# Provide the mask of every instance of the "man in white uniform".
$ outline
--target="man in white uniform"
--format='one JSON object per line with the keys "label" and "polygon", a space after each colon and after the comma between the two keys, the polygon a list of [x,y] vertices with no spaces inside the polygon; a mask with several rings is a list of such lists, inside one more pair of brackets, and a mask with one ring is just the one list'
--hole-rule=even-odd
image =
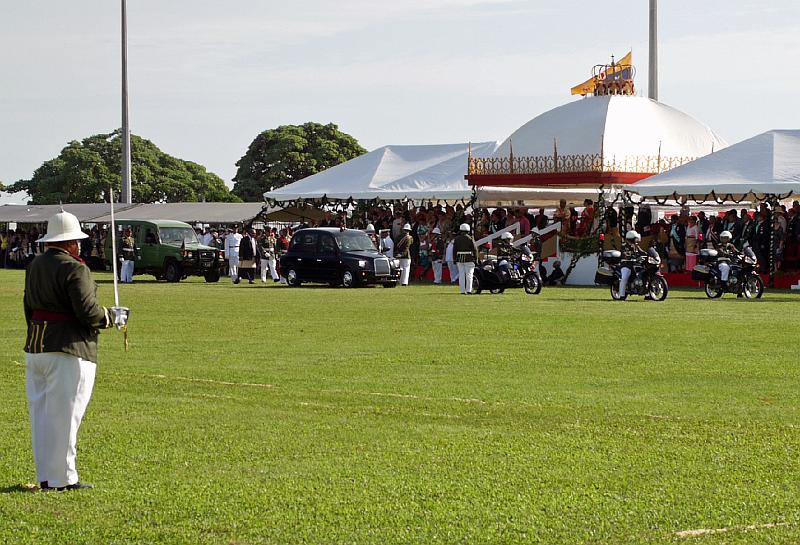
{"label": "man in white uniform", "polygon": [[454,248],[454,239],[451,239],[446,247],[445,257],[445,261],[448,267],[450,279],[451,283],[457,283],[459,280],[459,271],[457,266],[455,262],[454,253],[453,246]]}
{"label": "man in white uniform", "polygon": [[454,240],[454,244],[453,248],[457,264],[459,277],[459,286],[461,294],[471,294],[474,271],[478,258],[478,253],[474,241],[470,235],[471,228],[468,224],[464,223],[460,225],[459,234]]}
{"label": "man in white uniform", "polygon": [[25,350],[26,372],[26,391],[29,403],[34,461],[40,490],[73,490],[93,488],[94,486],[80,482],[76,468],[77,433],[92,393],[96,371],[98,330],[127,324],[127,309],[105,308],[97,304],[96,287],[88,268],[79,258],[79,240],[87,238],[75,216],[62,210],[49,220],[46,235],[36,241],[47,243],[46,251],[32,261],[26,273],[23,303],[27,329]]}
{"label": "man in white uniform", "polygon": [[385,229],[380,231],[381,236],[380,243],[380,251],[387,257],[391,260],[394,256],[394,243],[390,235],[390,229]]}
{"label": "man in white uniform", "polygon": [[235,228],[225,237],[225,254],[229,262],[229,273],[231,280],[235,282],[238,278],[239,252],[239,247],[241,240],[243,237],[239,232],[239,228]]}

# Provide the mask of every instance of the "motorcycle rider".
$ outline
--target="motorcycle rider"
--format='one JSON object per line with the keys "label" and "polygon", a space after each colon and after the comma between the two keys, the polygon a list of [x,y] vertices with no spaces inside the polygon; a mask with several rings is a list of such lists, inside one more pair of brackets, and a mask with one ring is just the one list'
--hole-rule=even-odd
{"label": "motorcycle rider", "polygon": [[[729,259],[741,254],[732,242],[733,237],[731,232],[726,230],[719,234],[720,244],[718,249],[720,257],[725,257]],[[727,289],[728,282],[730,271],[730,262],[722,260],[718,262],[718,266],[720,273],[720,279],[723,289]]]}
{"label": "motorcycle rider", "polygon": [[500,269],[509,269],[509,262],[514,256],[515,250],[512,244],[513,242],[513,234],[509,232],[501,233],[497,246],[497,253],[498,263],[500,263]]}
{"label": "motorcycle rider", "polygon": [[641,240],[641,236],[636,230],[629,230],[625,236],[625,240],[622,245],[622,263],[619,293],[621,298],[625,297],[628,281],[633,270],[632,266],[632,262],[638,255],[646,255],[646,252],[638,245]]}

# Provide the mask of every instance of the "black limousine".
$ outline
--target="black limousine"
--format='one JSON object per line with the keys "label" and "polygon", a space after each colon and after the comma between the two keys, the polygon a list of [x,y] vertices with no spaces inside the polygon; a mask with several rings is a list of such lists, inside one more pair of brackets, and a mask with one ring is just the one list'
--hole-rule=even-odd
{"label": "black limousine", "polygon": [[363,231],[351,229],[327,228],[306,228],[298,231],[293,235],[288,251],[280,259],[280,269],[289,286],[295,287],[304,282],[326,283],[334,286],[353,287],[379,283],[385,287],[395,287],[400,277],[399,261],[385,256],[377,250],[371,240]]}

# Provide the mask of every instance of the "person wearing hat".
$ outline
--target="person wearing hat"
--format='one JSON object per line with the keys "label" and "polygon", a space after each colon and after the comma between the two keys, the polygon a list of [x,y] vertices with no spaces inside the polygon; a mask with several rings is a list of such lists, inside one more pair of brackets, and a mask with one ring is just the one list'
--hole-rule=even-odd
{"label": "person wearing hat", "polygon": [[258,252],[260,260],[261,272],[261,279],[262,283],[267,283],[267,274],[269,273],[274,282],[278,282],[279,278],[276,259],[276,252],[277,240],[273,231],[267,227],[258,239]]}
{"label": "person wearing hat", "polygon": [[75,216],[62,210],[49,219],[46,235],[36,241],[46,243],[46,251],[33,260],[26,272],[23,303],[27,329],[25,348],[26,370],[26,386],[31,424],[33,452],[37,478],[42,490],[73,490],[93,487],[80,482],[75,464],[77,432],[91,396],[96,372],[98,334],[100,329],[127,325],[127,309],[102,307],[96,301],[96,286],[91,277],[89,269],[78,256],[80,240],[86,238]]}
{"label": "person wearing hat", "polygon": [[380,242],[379,249],[381,253],[390,258],[394,257],[394,243],[390,235],[391,233],[390,229],[382,229],[380,232]]}
{"label": "person wearing hat", "polygon": [[394,246],[394,251],[395,257],[399,259],[401,272],[400,282],[402,286],[407,286],[409,282],[411,263],[411,247],[413,243],[413,238],[411,235],[411,228],[410,224],[406,223],[403,226],[403,234]]}
{"label": "person wearing hat", "polygon": [[474,268],[478,258],[478,253],[473,239],[470,235],[470,226],[466,223],[462,223],[459,228],[459,235],[454,238],[453,245],[453,249],[457,264],[459,280],[460,294],[471,294],[474,271]]}
{"label": "person wearing hat", "polygon": [[239,228],[237,227],[228,230],[228,233],[225,238],[225,255],[229,263],[229,275],[233,283],[238,283],[239,275],[238,266],[239,268],[239,246],[243,237],[239,232]]}
{"label": "person wearing hat", "polygon": [[434,276],[434,284],[439,286],[442,282],[443,259],[445,251],[444,241],[439,227],[433,227],[432,234],[430,241],[430,246],[429,253]]}
{"label": "person wearing hat", "polygon": [[376,248],[380,247],[379,241],[376,235],[376,231],[374,225],[371,223],[366,226],[365,232]]}

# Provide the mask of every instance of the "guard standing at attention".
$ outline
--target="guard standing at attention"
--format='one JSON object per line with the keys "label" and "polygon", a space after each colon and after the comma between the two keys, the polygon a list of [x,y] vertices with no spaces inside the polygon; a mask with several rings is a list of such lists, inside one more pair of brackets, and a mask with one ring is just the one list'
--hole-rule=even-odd
{"label": "guard standing at attention", "polygon": [[119,249],[120,251],[120,260],[122,261],[121,274],[121,283],[132,283],[136,256],[137,255],[137,251],[134,239],[130,228],[126,228],[123,233],[123,235],[120,239]]}
{"label": "guard standing at attention", "polygon": [[457,264],[460,294],[471,294],[473,279],[475,265],[478,259],[478,253],[473,239],[470,235],[470,226],[466,223],[462,223],[459,228],[459,234],[453,241],[453,250]]}
{"label": "guard standing at attention", "polygon": [[445,244],[439,227],[435,227],[432,231],[432,237],[430,243],[430,256],[434,277],[434,284],[438,285],[442,283],[443,260],[445,251]]}
{"label": "guard standing at attention", "polygon": [[413,238],[411,235],[411,226],[407,222],[403,227],[403,234],[394,246],[394,251],[395,257],[399,259],[401,272],[400,283],[403,286],[407,286],[409,282],[411,263],[411,247],[413,243]]}
{"label": "guard standing at attention", "polygon": [[97,305],[95,286],[87,266],[79,259],[79,240],[87,237],[75,216],[63,210],[48,220],[47,234],[36,241],[46,243],[46,251],[32,261],[26,273],[23,303],[27,327],[25,350],[26,368],[26,390],[29,403],[34,461],[41,490],[74,490],[94,487],[80,482],[75,464],[77,433],[91,396],[95,377],[99,330],[127,323],[127,315],[115,316],[115,310]]}

